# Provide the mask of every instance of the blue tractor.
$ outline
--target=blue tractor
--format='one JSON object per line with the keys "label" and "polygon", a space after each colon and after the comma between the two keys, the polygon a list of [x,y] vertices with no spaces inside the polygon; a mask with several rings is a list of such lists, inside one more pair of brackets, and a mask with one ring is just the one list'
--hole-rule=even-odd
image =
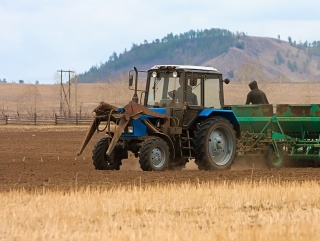
{"label": "blue tractor", "polygon": [[[237,138],[240,134],[240,125],[232,110],[224,107],[223,83],[229,84],[229,79],[223,80],[222,74],[212,67],[177,65],[157,65],[146,71],[139,71],[135,68],[129,72],[129,88],[135,91],[132,100],[125,107],[121,108],[102,102],[94,111],[95,117],[78,154],[81,154],[96,130],[106,132],[105,136],[95,144],[92,157],[94,167],[99,170],[119,170],[123,160],[128,158],[128,152],[131,151],[139,160],[140,166],[143,171],[162,171],[170,169],[178,170],[184,168],[188,161],[194,160],[200,170],[229,169],[235,159]],[[140,101],[138,95],[138,74],[146,76],[146,89],[141,92]]]}

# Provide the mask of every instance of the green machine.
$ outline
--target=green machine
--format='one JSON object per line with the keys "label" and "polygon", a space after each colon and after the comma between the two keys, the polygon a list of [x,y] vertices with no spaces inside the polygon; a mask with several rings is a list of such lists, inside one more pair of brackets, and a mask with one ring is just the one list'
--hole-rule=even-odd
{"label": "green machine", "polygon": [[267,165],[271,168],[279,168],[293,160],[310,160],[316,163],[320,161],[320,104],[297,105],[283,104],[269,105],[232,105],[225,108],[233,110],[240,124],[240,136],[237,145],[237,151],[238,155],[245,155],[249,153],[263,154]]}

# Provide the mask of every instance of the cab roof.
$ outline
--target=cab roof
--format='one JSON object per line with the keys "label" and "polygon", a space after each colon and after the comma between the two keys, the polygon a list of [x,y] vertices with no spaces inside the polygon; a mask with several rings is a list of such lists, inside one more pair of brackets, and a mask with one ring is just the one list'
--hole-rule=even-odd
{"label": "cab roof", "polygon": [[200,66],[186,65],[154,65],[150,70],[166,69],[170,70],[173,69],[180,70],[200,71],[211,72],[221,74],[216,68],[204,66]]}

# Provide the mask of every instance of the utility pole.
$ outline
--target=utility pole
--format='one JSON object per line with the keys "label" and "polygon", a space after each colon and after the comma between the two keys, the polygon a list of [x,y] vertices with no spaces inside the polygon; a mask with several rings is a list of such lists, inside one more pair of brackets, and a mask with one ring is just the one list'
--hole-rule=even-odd
{"label": "utility pole", "polygon": [[[58,70],[59,73],[60,71],[60,78],[61,76],[60,85],[61,85],[60,92],[60,115],[63,115],[64,103],[68,104],[67,105],[69,118],[71,115],[71,73],[74,73],[74,71],[66,70]],[[63,85],[63,81],[62,74],[64,73],[68,73],[69,80],[68,87],[68,91],[66,94],[66,92]]]}
{"label": "utility pole", "polygon": [[78,100],[77,101],[78,89],[77,91],[78,83],[78,78],[79,77],[75,76],[75,112],[77,115],[78,107],[77,102]]}

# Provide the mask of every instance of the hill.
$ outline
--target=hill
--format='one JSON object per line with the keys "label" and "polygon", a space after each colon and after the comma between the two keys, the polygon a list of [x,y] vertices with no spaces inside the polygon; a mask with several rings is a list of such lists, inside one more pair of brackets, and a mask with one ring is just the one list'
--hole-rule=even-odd
{"label": "hill", "polygon": [[297,43],[288,38],[288,42],[278,39],[272,38],[247,36],[243,33],[233,33],[227,30],[221,29],[212,29],[196,31],[192,30],[185,33],[177,35],[169,34],[161,39],[157,39],[149,43],[146,41],[141,45],[134,44],[130,50],[119,54],[115,53],[109,57],[109,60],[99,66],[93,66],[86,72],[79,75],[79,82],[87,83],[94,82],[109,82],[120,77],[119,76],[136,66],[139,70],[146,70],[156,64],[183,64],[213,66],[223,73],[227,77],[234,81],[245,81],[253,79],[264,81],[298,82],[305,81],[320,81],[320,41]]}
{"label": "hill", "polygon": [[204,62],[203,65],[214,66],[222,72],[235,80],[244,81],[255,79],[262,81],[283,82],[319,81],[320,81],[320,58],[316,54],[312,54],[311,47],[305,47],[302,45],[295,45],[288,42],[277,39],[261,37],[254,37],[246,36],[240,38],[245,47],[241,49],[235,47],[231,47],[228,52]]}

